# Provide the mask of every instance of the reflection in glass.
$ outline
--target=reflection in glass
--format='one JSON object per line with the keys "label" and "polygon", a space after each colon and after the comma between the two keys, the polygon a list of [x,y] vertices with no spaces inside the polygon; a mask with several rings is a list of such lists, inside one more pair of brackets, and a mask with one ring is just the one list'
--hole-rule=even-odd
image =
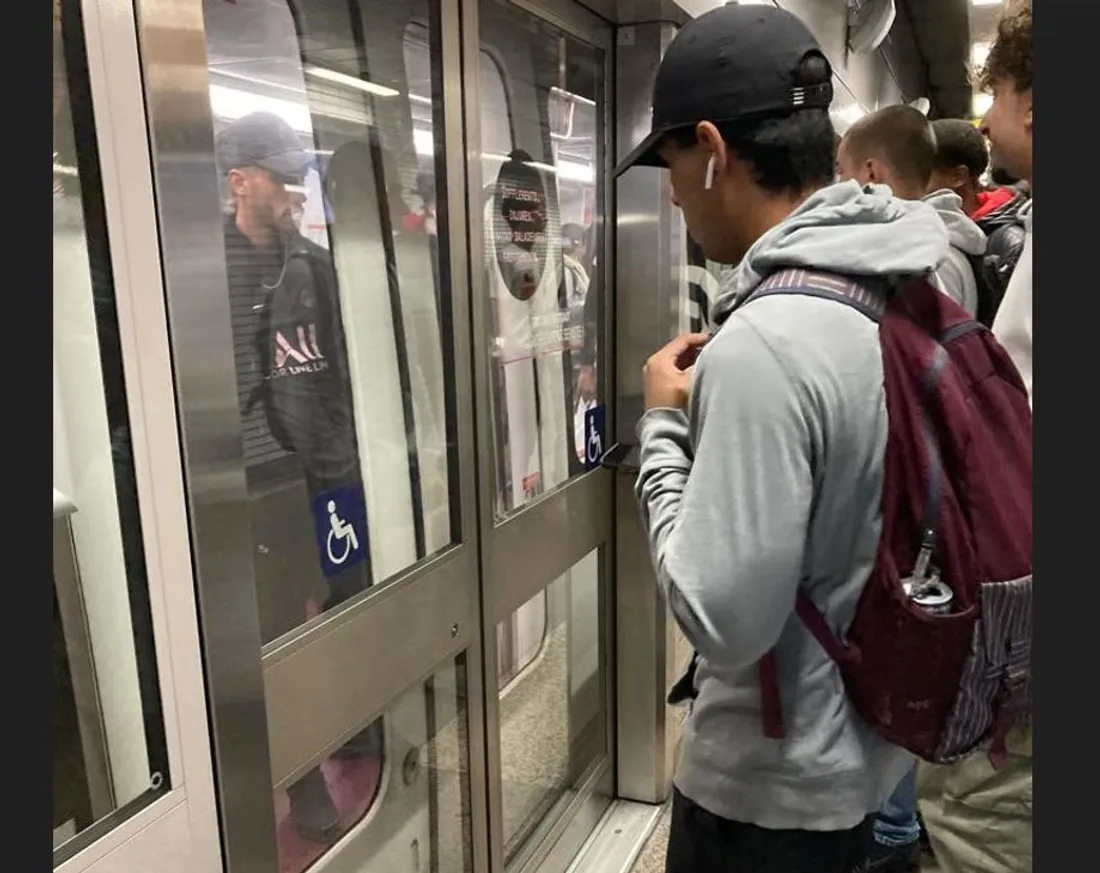
{"label": "reflection in glass", "polygon": [[546,638],[547,606],[547,594],[545,590],[522,606],[505,621],[498,624],[497,631],[498,691],[506,686],[531,664],[541,651]]}
{"label": "reflection in glass", "polygon": [[697,242],[690,237],[681,216],[679,220],[681,225],[677,240],[683,243],[685,250],[677,253],[677,259],[685,264],[681,272],[678,293],[678,320],[670,327],[669,340],[682,333],[710,332],[716,329],[712,316],[714,304],[718,298],[723,279],[728,267],[708,260]]}
{"label": "reflection in glass", "polygon": [[255,551],[262,636],[266,644],[446,547],[456,536],[450,479],[454,471],[451,396],[444,356],[451,330],[437,243],[436,191],[443,183],[429,126],[426,152],[416,118],[441,111],[430,75],[421,80],[406,73],[402,55],[391,46],[412,37],[407,22],[415,20],[428,57],[439,59],[427,0],[409,3],[260,0],[204,0],[219,183],[224,199],[224,230],[234,350]]}
{"label": "reflection in glass", "polygon": [[[464,680],[465,660],[461,658],[403,695],[376,724],[385,725],[389,764],[385,767],[377,756],[337,754],[288,789],[274,794],[281,873],[301,873],[322,858],[329,873],[391,873],[395,871],[463,873],[472,869],[469,825],[468,748],[465,702],[459,691]],[[327,798],[335,813],[335,825],[311,834],[291,810],[291,797]]]}
{"label": "reflection in glass", "polygon": [[493,53],[481,52],[481,134],[486,281],[491,301],[491,343],[498,516],[508,514],[584,470],[588,436],[585,432],[585,413],[598,403],[599,301],[603,281],[596,250],[602,223],[598,166],[602,159],[603,54],[521,9],[485,0],[480,4],[480,28]]}
{"label": "reflection in glass", "polygon": [[55,0],[53,58],[53,467],[54,498],[52,640],[52,785],[55,864],[74,853],[99,830],[91,827],[118,810],[136,811],[170,786],[118,324],[91,103],[80,2]]}
{"label": "reflection in glass", "polygon": [[[498,640],[503,631],[513,642],[511,664],[503,664],[502,674],[512,676],[500,689],[499,713],[505,853],[510,862],[555,820],[594,762],[607,752],[602,687],[599,588],[599,550],[595,550],[498,626]],[[522,669],[514,670],[517,661],[524,662]]]}
{"label": "reflection in glass", "polygon": [[[225,255],[262,635],[265,644],[400,573],[451,543],[458,534],[451,505],[453,394],[443,362],[452,332],[439,253],[435,190],[444,184],[429,126],[426,151],[416,119],[442,112],[431,70],[439,64],[438,36],[430,26],[429,2],[237,0],[204,0],[219,187],[223,194]],[[401,761],[386,750],[387,732],[379,719],[275,798],[282,870],[301,873],[377,805],[380,784]],[[423,50],[427,74],[406,72],[403,54],[392,49],[402,41]]]}

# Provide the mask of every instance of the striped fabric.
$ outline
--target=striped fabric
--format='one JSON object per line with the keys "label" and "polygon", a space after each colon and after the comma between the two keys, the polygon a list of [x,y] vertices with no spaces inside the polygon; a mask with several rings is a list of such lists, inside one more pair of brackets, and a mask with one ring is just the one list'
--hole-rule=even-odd
{"label": "striped fabric", "polygon": [[1011,581],[984,583],[981,587],[981,617],[975,626],[969,657],[966,662],[954,706],[946,722],[937,758],[946,763],[964,758],[995,726],[994,704],[1006,701],[1005,716],[1030,707],[1030,687],[1032,575]]}

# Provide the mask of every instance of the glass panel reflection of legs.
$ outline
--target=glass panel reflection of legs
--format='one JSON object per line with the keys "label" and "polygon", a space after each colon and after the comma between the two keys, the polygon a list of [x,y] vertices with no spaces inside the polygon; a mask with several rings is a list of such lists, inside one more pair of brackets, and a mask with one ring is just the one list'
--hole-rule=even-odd
{"label": "glass panel reflection of legs", "polygon": [[[512,678],[501,687],[499,704],[502,783],[506,859],[511,860],[544,828],[552,824],[591,766],[606,752],[600,647],[599,572],[600,550],[592,552],[499,626],[514,629],[516,644],[512,650],[520,668],[508,670]],[[543,619],[523,621],[524,615]]]}

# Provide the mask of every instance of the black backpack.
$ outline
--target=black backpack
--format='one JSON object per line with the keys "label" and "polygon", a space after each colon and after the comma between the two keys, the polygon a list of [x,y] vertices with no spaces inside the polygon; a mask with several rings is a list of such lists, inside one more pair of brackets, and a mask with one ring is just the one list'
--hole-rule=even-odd
{"label": "black backpack", "polygon": [[997,311],[1004,296],[1010,274],[1004,275],[998,270],[996,262],[988,255],[973,255],[967,254],[974,275],[977,292],[977,310],[974,318],[982,324],[991,328]]}
{"label": "black backpack", "polygon": [[987,247],[984,255],[970,257],[978,289],[978,308],[976,319],[990,328],[1022,251],[1026,237],[1026,225],[1020,211],[1031,198],[1026,191],[1018,190],[1013,200],[999,207],[975,222],[987,237]]}

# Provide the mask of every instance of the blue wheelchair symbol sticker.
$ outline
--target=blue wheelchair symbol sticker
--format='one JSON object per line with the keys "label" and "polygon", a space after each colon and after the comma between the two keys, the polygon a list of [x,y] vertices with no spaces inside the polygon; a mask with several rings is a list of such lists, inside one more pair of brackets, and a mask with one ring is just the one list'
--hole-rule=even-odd
{"label": "blue wheelchair symbol sticker", "polygon": [[602,404],[592,407],[585,412],[584,421],[584,467],[586,471],[599,467],[605,450],[605,408]]}
{"label": "blue wheelchair symbol sticker", "polygon": [[316,539],[322,571],[326,579],[360,563],[366,558],[368,545],[367,538],[365,500],[362,487],[357,485],[332,489],[316,495],[312,502],[312,508]]}

